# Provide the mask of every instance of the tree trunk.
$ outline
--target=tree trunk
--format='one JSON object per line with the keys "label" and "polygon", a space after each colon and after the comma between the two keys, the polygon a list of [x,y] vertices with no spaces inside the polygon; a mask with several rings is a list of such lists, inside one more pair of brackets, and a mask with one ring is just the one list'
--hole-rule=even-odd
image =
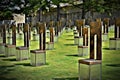
{"label": "tree trunk", "polygon": [[85,7],[84,6],[85,0],[83,0],[83,4],[82,11],[82,19],[85,19]]}
{"label": "tree trunk", "polygon": [[60,5],[58,3],[57,8],[57,21],[59,21],[60,17]]}
{"label": "tree trunk", "polygon": [[39,18],[38,19],[40,23],[42,20],[42,9],[39,9]]}

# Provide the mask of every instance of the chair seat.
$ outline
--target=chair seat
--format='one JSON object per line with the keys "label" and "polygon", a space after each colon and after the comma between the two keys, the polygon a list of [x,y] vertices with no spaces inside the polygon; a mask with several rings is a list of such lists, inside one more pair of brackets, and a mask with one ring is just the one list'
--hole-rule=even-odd
{"label": "chair seat", "polygon": [[38,50],[30,50],[31,53],[35,53],[40,54],[41,53],[45,53],[45,50],[41,50],[37,49]]}
{"label": "chair seat", "polygon": [[78,46],[78,48],[88,48],[88,46]]}
{"label": "chair seat", "polygon": [[23,46],[19,46],[21,47],[16,47],[16,49],[21,50],[28,50],[30,48]]}
{"label": "chair seat", "polygon": [[9,45],[10,44],[6,45],[5,46],[5,47],[12,48],[16,47],[16,45],[11,45],[13,44]]}
{"label": "chair seat", "polygon": [[103,62],[101,60],[89,59],[81,59],[83,60],[79,60],[78,62],[83,64],[90,65],[101,64]]}

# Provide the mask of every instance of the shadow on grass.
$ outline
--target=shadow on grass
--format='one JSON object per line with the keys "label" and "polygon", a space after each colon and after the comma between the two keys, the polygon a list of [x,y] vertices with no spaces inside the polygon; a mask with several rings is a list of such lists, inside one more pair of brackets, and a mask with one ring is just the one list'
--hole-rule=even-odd
{"label": "shadow on grass", "polygon": [[0,79],[3,80],[18,80],[15,78],[7,78],[2,76],[2,78],[0,75]]}
{"label": "shadow on grass", "polygon": [[54,78],[51,80],[78,80],[78,77],[74,77],[72,78]]}
{"label": "shadow on grass", "polygon": [[66,46],[76,46],[76,44],[63,44]]}
{"label": "shadow on grass", "polygon": [[31,66],[30,63],[17,63],[14,65],[20,65],[27,66]]}
{"label": "shadow on grass", "polygon": [[65,39],[68,40],[75,40],[73,39]]}
{"label": "shadow on grass", "polygon": [[[29,66],[34,67],[29,63],[18,63],[14,65],[18,65]],[[48,65],[50,64],[47,63],[40,66]]]}
{"label": "shadow on grass", "polygon": [[13,68],[11,68],[15,66],[13,65],[10,65],[6,66],[0,66],[0,75],[0,79],[4,80],[8,80],[6,79],[1,78],[3,76],[9,74],[12,70],[13,72]]}
{"label": "shadow on grass", "polygon": [[101,48],[104,50],[110,50],[110,48]]}
{"label": "shadow on grass", "polygon": [[104,50],[117,50],[114,48],[110,48],[112,49],[108,48],[101,48]]}
{"label": "shadow on grass", "polygon": [[69,35],[67,36],[72,37],[74,35]]}
{"label": "shadow on grass", "polygon": [[0,54],[0,57],[6,57],[2,54]]}
{"label": "shadow on grass", "polygon": [[71,54],[69,55],[65,55],[68,56],[79,57],[78,54]]}
{"label": "shadow on grass", "polygon": [[3,59],[1,60],[8,61],[16,61],[16,59],[14,58],[10,59]]}
{"label": "shadow on grass", "polygon": [[106,66],[116,67],[120,67],[120,64],[106,64]]}

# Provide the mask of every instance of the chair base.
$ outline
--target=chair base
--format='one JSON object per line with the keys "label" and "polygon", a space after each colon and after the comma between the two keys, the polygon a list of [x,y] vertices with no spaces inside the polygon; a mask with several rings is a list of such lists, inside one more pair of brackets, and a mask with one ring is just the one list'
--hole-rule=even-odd
{"label": "chair base", "polygon": [[46,45],[46,49],[49,50],[55,49],[54,48],[54,42],[47,42]]}
{"label": "chair base", "polygon": [[87,56],[88,54],[88,46],[78,46],[78,56]]}
{"label": "chair base", "polygon": [[14,45],[5,45],[5,56],[7,57],[11,56],[15,56],[16,52],[16,46]]}
{"label": "chair base", "polygon": [[82,59],[84,60],[79,60],[78,63],[79,63],[78,67],[79,71],[79,80],[102,80],[102,64],[101,60],[87,59]]}
{"label": "chair base", "polygon": [[5,54],[5,43],[0,43],[0,54]]}
{"label": "chair base", "polygon": [[29,48],[28,47],[20,46],[21,47],[16,47],[16,60],[19,61],[25,60],[29,59]]}
{"label": "chair base", "polygon": [[31,54],[31,58],[29,59],[31,59],[31,63],[29,63],[33,66],[39,66],[47,64],[46,63],[46,51],[44,50],[31,50],[30,53]]}

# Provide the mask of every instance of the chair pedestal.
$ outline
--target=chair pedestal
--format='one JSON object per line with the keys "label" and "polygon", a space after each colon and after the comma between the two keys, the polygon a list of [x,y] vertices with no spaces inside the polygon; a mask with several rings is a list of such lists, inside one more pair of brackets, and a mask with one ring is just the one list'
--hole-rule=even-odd
{"label": "chair pedestal", "polygon": [[61,36],[61,32],[58,32],[58,36]]}
{"label": "chair pedestal", "polygon": [[5,56],[7,57],[11,56],[15,56],[16,52],[16,46],[14,45],[5,45]]}
{"label": "chair pedestal", "polygon": [[4,42],[3,41],[2,37],[0,37],[0,43]]}
{"label": "chair pedestal", "polygon": [[12,37],[7,37],[7,44],[10,44],[8,45],[12,44]]}
{"label": "chair pedestal", "polygon": [[74,37],[79,36],[79,33],[76,31],[74,31]]}
{"label": "chair pedestal", "polygon": [[88,46],[78,46],[78,56],[87,56],[88,54]]}
{"label": "chair pedestal", "polygon": [[102,80],[102,64],[101,60],[87,59],[83,59],[85,60],[80,60],[78,61],[79,65],[78,64],[79,74],[79,80]]}
{"label": "chair pedestal", "polygon": [[80,35],[79,40],[78,46],[83,46],[83,37],[81,36]]}
{"label": "chair pedestal", "polygon": [[35,41],[39,40],[39,35],[37,34],[33,34],[33,41]]}
{"label": "chair pedestal", "polygon": [[102,36],[102,41],[107,41],[108,39],[108,34],[107,33],[103,33]]}
{"label": "chair pedestal", "polygon": [[116,50],[119,50],[120,48],[120,38],[116,38]]}
{"label": "chair pedestal", "polygon": [[58,42],[58,36],[54,36],[54,42]]}
{"label": "chair pedestal", "polygon": [[67,33],[71,31],[71,29],[70,28],[66,28],[66,31]]}
{"label": "chair pedestal", "polygon": [[30,60],[31,58],[31,65],[34,66],[40,66],[46,64],[46,51],[44,50],[31,50],[30,52],[31,56]]}
{"label": "chair pedestal", "polygon": [[20,61],[23,60],[27,60],[29,57],[29,48],[28,47],[20,46],[21,47],[16,47],[16,60]]}
{"label": "chair pedestal", "polygon": [[73,30],[77,30],[76,25],[75,27],[74,25]]}
{"label": "chair pedestal", "polygon": [[23,39],[23,33],[19,33],[19,37],[17,38],[22,39]]}
{"label": "chair pedestal", "polygon": [[116,38],[110,38],[109,41],[109,49],[116,49]]}
{"label": "chair pedestal", "polygon": [[51,37],[50,36],[50,31],[48,30],[47,29],[46,34],[47,38]]}
{"label": "chair pedestal", "polygon": [[46,42],[46,48],[47,50],[51,50],[54,49],[54,42]]}
{"label": "chair pedestal", "polygon": [[5,43],[0,43],[0,52],[1,54],[5,54]]}
{"label": "chair pedestal", "polygon": [[79,44],[79,36],[75,36],[74,39],[74,44],[77,45]]}

